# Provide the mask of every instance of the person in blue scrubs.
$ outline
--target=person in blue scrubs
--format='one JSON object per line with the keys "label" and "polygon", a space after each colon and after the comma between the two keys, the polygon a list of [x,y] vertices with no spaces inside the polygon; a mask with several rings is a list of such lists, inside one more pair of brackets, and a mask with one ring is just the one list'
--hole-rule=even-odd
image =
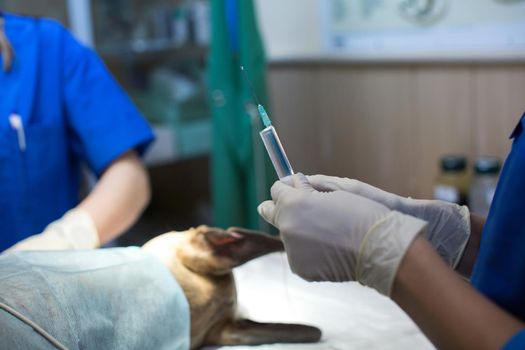
{"label": "person in blue scrubs", "polygon": [[[149,201],[150,192],[148,175],[139,157],[155,137],[147,123],[112,77],[96,53],[79,43],[66,29],[53,20],[24,17],[0,12],[0,47],[1,51],[0,94],[0,223],[0,252],[15,245],[13,249],[81,249],[94,248],[111,240],[128,228],[138,217]],[[93,190],[80,202],[81,164],[87,165],[99,179]]]}
{"label": "person in blue scrubs", "polygon": [[272,200],[264,202],[258,207],[261,216],[280,230],[292,271],[309,281],[356,281],[373,288],[390,297],[411,317],[438,348],[455,349],[525,349],[525,113],[511,135],[513,146],[505,163],[487,220],[470,214],[468,208],[440,201],[405,198],[381,190],[356,180],[319,175],[306,177],[301,174],[276,182],[272,188]]}

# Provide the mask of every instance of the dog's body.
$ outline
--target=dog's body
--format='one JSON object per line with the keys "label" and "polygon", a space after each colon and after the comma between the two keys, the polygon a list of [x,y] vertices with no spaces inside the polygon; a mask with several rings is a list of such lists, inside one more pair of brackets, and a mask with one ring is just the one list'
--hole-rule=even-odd
{"label": "dog's body", "polygon": [[170,232],[157,237],[146,243],[143,249],[159,257],[170,270],[182,288],[190,306],[191,320],[191,347],[195,348],[204,345],[251,345],[282,342],[314,342],[320,340],[321,332],[316,327],[290,324],[263,324],[236,317],[236,305],[237,297],[232,269],[256,257],[283,249],[282,243],[278,240],[255,232],[237,228],[233,228],[226,231],[205,226],[182,232]]}

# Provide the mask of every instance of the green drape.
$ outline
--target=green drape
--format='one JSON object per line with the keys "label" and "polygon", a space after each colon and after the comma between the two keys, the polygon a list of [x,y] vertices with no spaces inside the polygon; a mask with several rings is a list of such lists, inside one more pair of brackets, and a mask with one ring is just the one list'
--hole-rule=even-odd
{"label": "green drape", "polygon": [[266,61],[262,41],[258,30],[253,0],[211,0],[211,23],[212,37],[208,64],[213,126],[212,175],[212,193],[214,224],[219,227],[240,226],[255,229],[266,229],[256,210],[258,204],[269,197],[269,189],[276,177],[271,167],[258,133],[262,128],[248,84],[241,74],[240,65],[244,66],[247,77],[252,84],[260,103],[267,107],[266,74]]}

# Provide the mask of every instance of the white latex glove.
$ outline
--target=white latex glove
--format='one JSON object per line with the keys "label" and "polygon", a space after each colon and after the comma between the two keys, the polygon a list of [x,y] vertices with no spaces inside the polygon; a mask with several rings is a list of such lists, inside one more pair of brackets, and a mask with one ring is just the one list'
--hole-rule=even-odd
{"label": "white latex glove", "polygon": [[93,249],[99,247],[100,244],[96,227],[89,213],[81,209],[72,209],[66,213],[63,217],[49,224],[42,233],[31,236],[23,240],[6,250],[6,252],[12,251],[29,250],[63,250],[86,249]]}
{"label": "white latex glove", "polygon": [[258,208],[259,213],[266,221],[279,228],[292,271],[307,280],[314,281],[346,281],[355,280],[376,289],[385,295],[389,295],[399,265],[406,251],[415,237],[427,224],[422,220],[390,210],[383,205],[366,198],[345,191],[319,192],[313,189],[302,173],[293,176],[291,185],[278,181],[273,185],[271,190],[273,201],[263,202]]}
{"label": "white latex glove", "polygon": [[453,269],[458,265],[470,236],[470,214],[467,207],[439,200],[418,200],[402,197],[353,179],[334,177],[322,175],[307,176],[312,186],[319,191],[335,191],[340,190],[356,194],[365,197],[382,204],[391,209],[419,218],[428,222],[428,227],[424,234],[425,237],[444,260]]}

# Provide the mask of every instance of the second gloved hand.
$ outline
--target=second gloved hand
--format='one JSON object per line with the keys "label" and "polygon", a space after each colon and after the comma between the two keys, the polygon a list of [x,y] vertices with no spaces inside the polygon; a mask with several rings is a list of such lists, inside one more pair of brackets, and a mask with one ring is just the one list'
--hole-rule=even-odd
{"label": "second gloved hand", "polygon": [[97,229],[93,220],[88,212],[82,209],[77,208],[69,211],[61,218],[49,224],[42,233],[31,236],[23,240],[6,250],[6,252],[12,251],[31,250],[62,250],[85,249],[91,249],[98,248],[100,244]]}
{"label": "second gloved hand", "polygon": [[413,240],[426,224],[422,220],[390,210],[386,206],[363,197],[343,191],[319,192],[313,189],[302,174],[293,175],[291,186],[278,180],[272,187],[272,201],[267,201],[261,204],[258,209],[262,217],[280,230],[292,271],[309,281],[349,281],[354,280],[374,288],[386,295],[390,294],[393,281],[402,258]]}
{"label": "second gloved hand", "polygon": [[458,265],[470,236],[470,214],[467,207],[438,200],[419,200],[398,196],[354,179],[321,175],[307,176],[307,179],[315,189],[322,191],[343,191],[353,193],[380,203],[391,209],[419,218],[428,222],[428,227],[424,235],[436,251],[453,270]]}

